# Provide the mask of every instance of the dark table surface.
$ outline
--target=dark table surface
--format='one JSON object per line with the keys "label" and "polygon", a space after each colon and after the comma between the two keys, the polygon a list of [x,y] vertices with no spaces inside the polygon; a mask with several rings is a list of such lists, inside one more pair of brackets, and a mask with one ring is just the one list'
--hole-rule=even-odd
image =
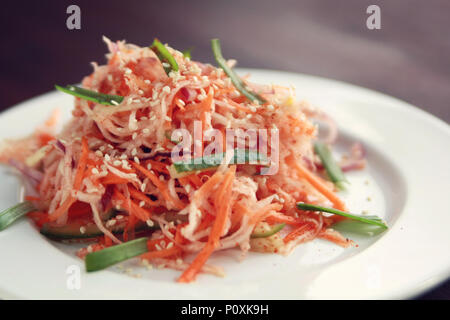
{"label": "dark table surface", "polygon": [[[0,111],[36,95],[52,90],[54,83],[75,83],[91,71],[90,61],[104,62],[105,47],[100,38],[105,35],[114,40],[121,39],[144,46],[156,37],[180,49],[195,47],[193,52],[197,60],[212,62],[209,40],[214,37],[220,38],[228,56],[238,59],[239,66],[283,70],[306,73],[340,80],[377,90],[404,100],[450,123],[450,0],[398,0],[394,1],[360,0],[337,1],[333,0],[249,1],[240,0],[224,1],[110,1],[68,1],[64,0],[26,1],[18,0],[2,3],[1,19],[0,84]],[[71,3],[81,7],[81,30],[68,30],[66,26],[66,9]],[[377,4],[381,10],[381,30],[369,30],[366,26],[367,6]],[[450,280],[418,299],[450,299]]]}

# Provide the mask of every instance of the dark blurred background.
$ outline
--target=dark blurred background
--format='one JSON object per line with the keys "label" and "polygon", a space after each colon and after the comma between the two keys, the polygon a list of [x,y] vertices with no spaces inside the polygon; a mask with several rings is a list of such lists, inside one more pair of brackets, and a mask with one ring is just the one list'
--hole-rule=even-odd
{"label": "dark blurred background", "polygon": [[[281,0],[175,1],[171,0],[159,1],[56,0],[28,1],[17,0],[2,2],[0,25],[1,38],[0,63],[0,111],[36,95],[52,90],[55,83],[66,84],[78,82],[92,71],[90,61],[104,62],[106,48],[101,38],[103,34],[114,40],[123,39],[142,46],[150,44],[154,36],[180,50],[194,47],[193,56],[200,61],[213,62],[209,39],[220,37],[226,57],[238,59],[238,66],[294,71],[341,80],[383,92],[411,103],[439,117],[448,123],[450,118],[450,0],[398,0],[394,1],[360,0]],[[66,8],[73,3],[81,8],[81,30],[68,30],[66,26]],[[369,30],[366,26],[367,6],[375,4],[381,7],[381,30]],[[450,299],[450,281],[419,298],[428,299]]]}

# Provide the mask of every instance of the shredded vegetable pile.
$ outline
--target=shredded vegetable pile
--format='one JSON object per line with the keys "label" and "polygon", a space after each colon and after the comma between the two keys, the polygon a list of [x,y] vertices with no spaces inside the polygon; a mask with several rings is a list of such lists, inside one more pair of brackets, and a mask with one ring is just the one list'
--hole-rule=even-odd
{"label": "shredded vegetable pile", "polygon": [[[338,135],[335,125],[328,116],[304,102],[296,101],[292,88],[274,85],[257,85],[235,74],[232,68],[236,61],[223,59],[218,39],[212,41],[213,52],[219,67],[190,60],[189,56],[156,40],[149,47],[140,47],[120,41],[112,42],[105,38],[109,51],[106,65],[93,64],[94,72],[83,79],[81,87],[69,86],[56,88],[76,97],[71,119],[57,135],[53,133],[56,115],[32,135],[23,139],[5,141],[0,151],[0,160],[17,168],[25,178],[27,189],[26,201],[18,206],[35,222],[41,232],[52,239],[85,242],[89,245],[77,253],[86,260],[87,271],[95,271],[137,255],[143,262],[180,270],[177,282],[192,282],[199,273],[223,274],[221,267],[208,264],[208,260],[214,252],[232,248],[239,248],[244,256],[249,251],[288,254],[299,244],[318,238],[326,239],[344,247],[354,243],[335,230],[339,223],[352,221],[383,229],[387,226],[376,217],[364,217],[348,213],[345,203],[337,195],[338,188],[345,188],[344,171],[364,168],[364,151],[360,145],[355,145],[350,157],[339,164],[333,160],[330,148]],[[277,129],[279,136],[278,171],[272,175],[259,174],[262,164],[241,163],[233,164],[224,160],[214,165],[185,166],[172,160],[171,153],[178,143],[170,134],[180,127],[194,132],[195,121],[201,121],[201,130],[216,129],[225,134],[227,129]],[[328,136],[319,140],[317,126],[312,119],[328,124]],[[207,142],[194,145],[202,152],[207,146]],[[268,136],[269,151],[274,148]]]}

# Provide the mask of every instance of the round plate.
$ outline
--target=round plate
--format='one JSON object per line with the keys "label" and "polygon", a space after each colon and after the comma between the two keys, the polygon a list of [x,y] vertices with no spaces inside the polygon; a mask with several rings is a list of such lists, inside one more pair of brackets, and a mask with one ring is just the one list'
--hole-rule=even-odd
{"label": "round plate", "polygon": [[[242,74],[251,73],[253,82],[282,84],[295,87],[298,97],[319,106],[336,119],[341,132],[337,145],[337,152],[344,152],[355,141],[361,141],[367,148],[368,167],[364,170],[347,174],[350,184],[348,191],[342,194],[352,212],[366,212],[384,217],[390,228],[383,234],[373,238],[353,237],[358,246],[346,250],[324,240],[316,240],[298,247],[290,256],[250,253],[243,260],[237,249],[215,254],[209,263],[222,266],[226,272],[225,279],[202,274],[194,284],[179,284],[175,282],[178,271],[154,268],[150,270],[140,266],[135,259],[103,271],[88,274],[84,270],[83,262],[74,255],[75,246],[47,241],[26,218],[0,233],[0,298],[111,299],[355,299],[404,298],[412,297],[447,279],[450,274],[450,233],[447,229],[450,225],[450,174],[448,167],[450,160],[450,128],[446,123],[402,101],[365,89],[336,81],[304,75],[273,71],[241,69]],[[2,113],[0,117],[0,138],[19,137],[32,132],[56,108],[62,109],[65,121],[69,118],[73,103],[72,97],[58,92],[51,92],[23,103]],[[6,166],[0,169],[0,208],[6,208],[18,202],[20,182]]]}

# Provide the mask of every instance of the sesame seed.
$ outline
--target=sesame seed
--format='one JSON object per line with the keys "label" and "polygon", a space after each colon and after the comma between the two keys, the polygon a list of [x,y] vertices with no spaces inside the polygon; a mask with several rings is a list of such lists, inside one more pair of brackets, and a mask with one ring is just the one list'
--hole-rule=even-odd
{"label": "sesame seed", "polygon": [[144,94],[143,90],[139,89],[138,92],[138,94],[143,95]]}
{"label": "sesame seed", "polygon": [[126,154],[122,154],[120,157],[120,159],[124,160],[127,159],[127,155]]}
{"label": "sesame seed", "polygon": [[134,160],[137,164],[140,164],[140,161],[138,157],[136,156],[135,155]]}
{"label": "sesame seed", "polygon": [[144,83],[149,84],[151,83],[150,80],[146,79],[145,81],[144,79]]}
{"label": "sesame seed", "polygon": [[150,170],[152,169],[152,167],[151,163],[148,163],[147,165],[147,169]]}
{"label": "sesame seed", "polygon": [[145,201],[140,201],[139,204],[140,207],[144,207],[145,203]]}
{"label": "sesame seed", "polygon": [[147,128],[144,128],[143,131],[144,134],[149,134],[150,132],[151,131]]}
{"label": "sesame seed", "polygon": [[164,86],[162,90],[163,92],[170,93],[171,90],[169,86]]}
{"label": "sesame seed", "polygon": [[107,221],[106,226],[106,227],[110,227],[116,224],[116,220],[114,219]]}
{"label": "sesame seed", "polygon": [[110,156],[107,154],[105,154],[104,157],[106,161],[110,161]]}
{"label": "sesame seed", "polygon": [[118,105],[120,104],[118,102],[114,100],[110,100],[110,103],[117,106]]}
{"label": "sesame seed", "polygon": [[152,220],[148,219],[146,222],[146,223],[149,227],[153,227],[154,226],[154,222]]}
{"label": "sesame seed", "polygon": [[160,247],[157,243],[155,246],[158,251],[161,251],[162,250],[161,245]]}
{"label": "sesame seed", "polygon": [[91,170],[93,174],[98,175],[99,174],[99,170],[96,168],[92,168],[92,170]]}
{"label": "sesame seed", "polygon": [[136,154],[137,156],[137,149],[135,148],[133,148],[131,152],[131,155],[135,156]]}
{"label": "sesame seed", "polygon": [[95,155],[97,155],[99,157],[103,157],[103,153],[99,150],[97,150],[96,152],[95,150]]}
{"label": "sesame seed", "polygon": [[132,70],[128,68],[125,68],[125,74],[131,74],[132,72]]}
{"label": "sesame seed", "polygon": [[86,232],[86,228],[83,226],[81,227],[80,228],[80,233],[83,234]]}
{"label": "sesame seed", "polygon": [[149,119],[152,121],[156,119],[156,115],[154,115]]}
{"label": "sesame seed", "polygon": [[114,166],[119,166],[123,163],[119,160],[115,160],[113,163]]}
{"label": "sesame seed", "polygon": [[169,244],[165,247],[168,249],[171,249],[169,248],[173,247],[173,242],[169,242],[171,243],[167,243]]}
{"label": "sesame seed", "polygon": [[132,138],[133,140],[137,138],[137,133],[135,133],[137,132],[133,133]]}
{"label": "sesame seed", "polygon": [[120,220],[124,218],[124,216],[122,215],[117,215],[116,218],[118,220]]}

